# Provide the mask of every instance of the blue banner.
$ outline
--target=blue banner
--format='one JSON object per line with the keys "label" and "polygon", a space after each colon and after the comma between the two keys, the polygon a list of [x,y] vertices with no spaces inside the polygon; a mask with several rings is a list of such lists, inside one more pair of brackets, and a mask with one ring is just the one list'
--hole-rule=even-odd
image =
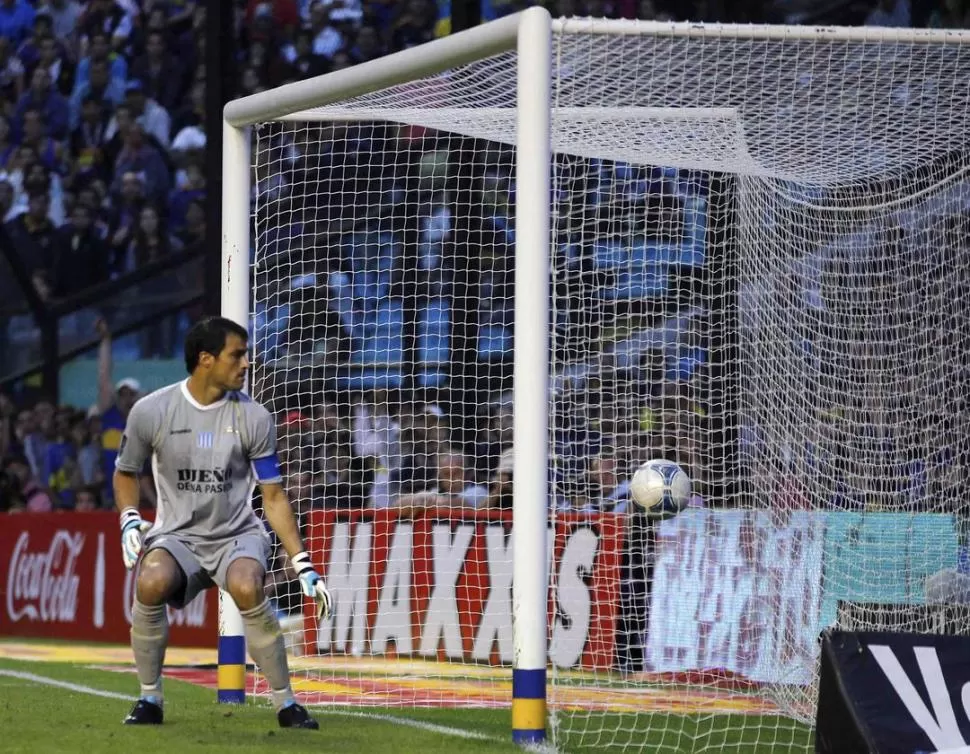
{"label": "blue banner", "polygon": [[923,604],[926,578],[941,569],[957,567],[959,546],[954,516],[950,514],[827,512],[824,540],[822,602],[820,620],[823,627],[835,622],[838,600],[874,603]]}

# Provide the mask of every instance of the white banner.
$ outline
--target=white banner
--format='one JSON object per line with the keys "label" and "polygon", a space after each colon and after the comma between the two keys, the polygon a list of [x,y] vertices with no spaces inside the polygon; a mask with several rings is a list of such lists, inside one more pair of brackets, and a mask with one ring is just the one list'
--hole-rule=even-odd
{"label": "white banner", "polygon": [[813,679],[818,648],[824,517],[807,512],[783,513],[764,511],[714,511],[692,509],[662,524],[658,533],[655,570],[646,640],[646,671],[665,672],[723,669],[757,682],[805,684]]}

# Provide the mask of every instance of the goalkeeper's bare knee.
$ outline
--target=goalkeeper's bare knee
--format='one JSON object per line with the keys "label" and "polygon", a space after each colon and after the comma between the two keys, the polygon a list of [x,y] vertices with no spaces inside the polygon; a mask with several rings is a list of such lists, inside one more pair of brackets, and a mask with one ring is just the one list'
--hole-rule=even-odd
{"label": "goalkeeper's bare knee", "polygon": [[151,606],[156,606],[165,604],[176,594],[183,584],[185,577],[174,557],[164,549],[154,549],[145,555],[138,567],[138,572],[136,584],[136,598],[142,605]]}
{"label": "goalkeeper's bare knee", "polygon": [[240,611],[255,610],[266,600],[264,588],[265,572],[260,563],[250,558],[239,558],[230,564],[226,577],[226,587]]}

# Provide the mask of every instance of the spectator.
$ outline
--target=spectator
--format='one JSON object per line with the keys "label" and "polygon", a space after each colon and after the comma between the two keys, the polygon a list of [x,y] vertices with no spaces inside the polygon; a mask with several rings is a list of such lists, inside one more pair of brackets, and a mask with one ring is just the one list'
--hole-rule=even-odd
{"label": "spectator", "polygon": [[[186,30],[191,28],[198,9],[204,11],[204,3],[199,0],[184,0],[180,2],[170,3],[166,6],[156,5],[152,9],[153,14],[157,11],[162,11],[163,17],[161,23],[165,25],[157,28],[167,28],[172,31]],[[148,24],[149,29],[153,29],[150,18]]]}
{"label": "spectator", "polygon": [[[205,82],[195,82],[189,89],[187,101],[176,113],[172,121],[172,129],[176,134],[176,142],[184,130],[188,128],[204,128],[206,110],[205,105]],[[204,139],[204,132],[201,133]]]}
{"label": "spectator", "polygon": [[435,481],[436,456],[440,446],[448,440],[448,433],[439,416],[423,404],[407,401],[402,405],[399,416],[401,457],[399,462],[390,472],[390,491],[392,497],[433,489]]}
{"label": "spectator", "polygon": [[[125,271],[132,271],[159,261],[173,252],[180,250],[182,244],[176,239],[172,238],[161,224],[158,208],[147,202],[140,210],[133,237],[126,254]],[[173,318],[164,318],[145,327],[138,335],[142,354],[147,358],[169,358],[175,353],[176,323]],[[163,300],[174,293],[174,283],[170,276],[159,276],[146,281],[138,287],[138,296]],[[137,310],[137,303],[133,308]]]}
{"label": "spectator", "polygon": [[23,95],[25,84],[25,71],[22,61],[12,52],[13,46],[8,38],[0,36],[0,94],[8,101],[17,101]]}
{"label": "spectator", "polygon": [[8,394],[0,392],[0,458],[5,457],[14,450],[16,440],[14,433],[17,412],[16,406],[11,398]]}
{"label": "spectator", "polygon": [[329,7],[319,0],[310,7],[310,33],[312,37],[312,53],[328,61],[339,51],[344,48],[346,41],[344,36],[335,24],[331,23],[331,17]]}
{"label": "spectator", "polygon": [[192,167],[201,170],[204,160],[204,150],[206,143],[206,138],[203,129],[197,126],[190,126],[178,132],[171,146],[171,156],[178,167],[176,172],[175,183],[177,189],[184,189],[191,183],[199,190],[204,189],[205,184],[204,177],[200,175],[196,176],[191,180],[188,172]]}
{"label": "spectator", "polygon": [[[143,83],[136,80],[130,80],[125,87],[125,101],[136,123],[140,124],[146,133],[151,134],[163,148],[168,148],[170,141],[170,134],[171,120],[165,109],[152,99],[147,97]],[[117,121],[109,125],[109,139],[118,127]]]}
{"label": "spectator", "polygon": [[285,61],[275,50],[271,51],[263,41],[255,41],[250,47],[247,54],[245,67],[253,70],[257,81],[262,85],[269,85],[274,86],[280,84],[286,65]]}
{"label": "spectator", "polygon": [[13,219],[18,213],[14,209],[14,201],[15,197],[14,188],[6,174],[0,173],[0,221],[6,223]]}
{"label": "spectator", "polygon": [[7,230],[12,244],[24,262],[39,294],[46,295],[42,292],[51,280],[54,260],[56,229],[48,217],[50,201],[47,191],[38,189],[29,193],[26,212],[19,215],[7,224]]}
{"label": "spectator", "polygon": [[629,476],[621,473],[622,465],[613,453],[604,452],[590,460],[590,473],[591,477],[590,490],[591,510],[595,512],[609,512],[622,513],[629,510],[629,488],[630,480]]}
{"label": "spectator", "polygon": [[136,269],[157,261],[173,252],[181,249],[181,243],[169,235],[162,224],[159,212],[156,206],[149,204],[145,204],[140,211],[135,233],[128,249],[128,270]]}
{"label": "spectator", "polygon": [[391,415],[388,404],[389,399],[387,390],[365,392],[354,406],[351,424],[351,439],[354,452],[360,457],[371,457],[375,459],[375,472],[372,492],[371,505],[376,508],[385,508],[391,504],[390,478],[391,469],[400,466],[399,424]]}
{"label": "spectator", "polygon": [[204,244],[206,239],[206,219],[204,203],[201,199],[193,199],[186,208],[184,225],[178,237],[184,247]]}
{"label": "spectator", "polygon": [[73,92],[70,103],[70,124],[72,128],[76,128],[80,121],[81,109],[85,99],[94,99],[101,102],[106,109],[110,106],[119,108],[125,99],[125,86],[123,81],[109,77],[107,60],[98,60],[91,63],[88,82]]}
{"label": "spectator", "polygon": [[16,149],[16,145],[11,141],[11,130],[9,120],[4,116],[0,114],[0,166],[5,168],[11,156]]}
{"label": "spectator", "polygon": [[373,26],[363,25],[357,31],[353,46],[349,49],[349,54],[355,63],[365,62],[376,59],[386,54],[386,49],[378,31]]}
{"label": "spectator", "polygon": [[180,98],[184,76],[179,61],[167,52],[165,33],[158,31],[150,31],[146,37],[144,54],[134,60],[131,70],[131,78],[142,83],[149,102],[154,101],[162,108],[169,111],[176,106]]}
{"label": "spectator", "polygon": [[170,184],[168,168],[160,152],[145,139],[145,133],[140,123],[134,122],[130,129],[115,163],[115,180],[112,186],[113,191],[119,191],[124,176],[133,173],[143,181],[145,197],[157,202],[167,198]]}
{"label": "spectator", "polygon": [[186,224],[186,216],[192,203],[197,202],[203,202],[205,198],[205,181],[201,166],[198,162],[189,161],[181,173],[181,180],[169,199],[168,210],[168,217],[171,229],[175,234],[180,234],[184,231]]}
{"label": "spectator", "polygon": [[112,254],[111,268],[114,275],[125,273],[126,252],[134,234],[141,209],[147,201],[143,177],[134,171],[122,174],[121,187],[117,194],[109,229]]}
{"label": "spectator", "polygon": [[31,76],[31,86],[21,97],[17,104],[14,119],[15,132],[19,134],[22,130],[24,113],[29,109],[36,109],[40,111],[47,126],[49,135],[54,139],[61,140],[67,136],[69,120],[69,107],[66,99],[52,88],[50,75],[48,71],[41,67],[36,67]]}
{"label": "spectator", "polygon": [[40,48],[42,40],[52,36],[52,19],[44,14],[37,14],[34,19],[32,26],[32,33],[23,40],[16,50],[17,57],[21,60],[28,72],[32,72],[40,58]]}
{"label": "spectator", "polygon": [[319,453],[312,461],[320,489],[322,500],[327,508],[362,509],[368,505],[377,462],[373,456],[358,454],[355,450],[350,429],[333,404],[321,404],[315,408],[311,426],[312,433],[311,447],[319,449]]}
{"label": "spectator", "polygon": [[105,481],[101,460],[102,449],[88,419],[80,414],[74,418],[71,428],[71,437],[75,455],[75,474],[71,485],[80,492],[83,488],[90,487],[97,493]]}
{"label": "spectator", "polygon": [[114,0],[89,0],[88,5],[78,25],[78,29],[82,38],[90,42],[91,37],[98,31],[102,31],[108,34],[115,48],[120,49],[129,37],[134,27],[134,20],[131,13],[127,12]]}
{"label": "spectator", "polygon": [[270,24],[269,28],[277,30],[283,38],[289,38],[299,23],[300,19],[296,0],[248,0],[244,16],[244,27],[250,29],[260,26],[261,20],[266,19]]}
{"label": "spectator", "polygon": [[455,449],[443,446],[436,455],[436,483],[431,489],[399,496],[396,502],[396,507],[407,510],[429,507],[469,507],[474,508],[483,507],[488,497],[488,489],[469,480],[469,469],[465,457]]}
{"label": "spectator", "polygon": [[97,487],[93,486],[84,486],[76,490],[75,494],[74,511],[79,513],[95,511],[100,509],[100,501]]}
{"label": "spectator", "polygon": [[[105,159],[112,169],[112,174],[117,180],[117,175],[113,172],[119,156],[131,134],[131,129],[136,123],[130,106],[126,104],[120,104],[115,110],[113,118],[109,123],[106,134],[105,151]],[[165,159],[165,149],[152,134],[145,132],[143,128],[141,138],[161,156]],[[116,129],[112,132],[113,126]]]}
{"label": "spectator", "polygon": [[433,5],[427,0],[407,0],[403,11],[394,23],[392,33],[392,43],[395,49],[402,50],[422,44],[434,39],[437,14]]}
{"label": "spectator", "polygon": [[[105,218],[100,182],[96,181],[82,187],[77,191],[75,203],[87,208],[92,219],[92,227],[97,237],[107,242],[109,231],[109,226]],[[109,271],[111,258],[109,253]]]}
{"label": "spectator", "polygon": [[[107,72],[108,80],[122,88],[128,77],[128,65],[124,56],[112,51],[109,36],[106,32],[98,31],[90,36],[88,48],[88,55],[80,59],[75,74],[72,98],[79,98],[88,86],[92,85],[92,70],[95,64],[103,64],[103,69]],[[107,82],[99,82],[98,87],[103,89]],[[97,92],[103,96],[103,91]]]}
{"label": "spectator", "polygon": [[909,0],[878,0],[876,7],[867,15],[865,22],[866,26],[900,27],[905,28],[909,27],[911,18]]}
{"label": "spectator", "polygon": [[110,180],[111,174],[105,154],[107,127],[108,121],[105,102],[91,93],[83,98],[80,121],[72,132],[69,143],[69,150],[74,159],[72,166],[74,178],[85,180]]}
{"label": "spectator", "polygon": [[23,130],[21,144],[30,147],[37,156],[38,162],[50,171],[62,171],[64,164],[64,151],[61,145],[48,136],[42,113],[38,108],[30,107],[23,112]]}
{"label": "spectator", "polygon": [[55,296],[61,297],[71,296],[108,278],[108,247],[95,231],[90,209],[82,203],[76,203],[71,212],[71,220],[59,230],[55,248],[54,276],[53,283]]}
{"label": "spectator", "polygon": [[287,80],[298,80],[319,75],[327,71],[327,61],[325,57],[316,53],[313,46],[313,31],[308,28],[302,28],[297,33],[293,44],[283,48],[283,57],[289,65],[285,75]]}
{"label": "spectator", "polygon": [[59,39],[67,42],[72,50],[76,41],[76,33],[77,25],[83,13],[83,6],[75,0],[49,0],[40,5],[37,9],[37,14],[45,14],[51,18],[53,34]]}
{"label": "spectator", "polygon": [[[16,212],[25,211],[29,208],[29,195],[41,193],[47,197],[47,217],[56,228],[63,224],[65,220],[64,193],[60,178],[57,173],[49,171],[47,167],[35,161],[29,163],[26,174],[23,179],[23,190],[17,201],[22,204],[15,207]],[[35,154],[32,148],[29,154]]]}
{"label": "spectator", "polygon": [[55,414],[51,432],[48,438],[43,475],[47,488],[53,494],[57,508],[72,508],[74,503],[74,491],[72,484],[76,469],[76,458],[70,435],[70,424],[73,411],[68,408],[61,408]]}
{"label": "spectator", "polygon": [[36,13],[32,5],[26,0],[0,0],[0,36],[6,38],[16,47],[28,34],[33,24]]}
{"label": "spectator", "polygon": [[69,64],[65,58],[65,51],[50,34],[40,39],[36,67],[41,67],[48,71],[55,91],[63,96],[71,91],[71,73]]}
{"label": "spectator", "polygon": [[510,463],[513,433],[513,417],[510,400],[495,406],[489,407],[487,418],[487,429],[484,434],[484,438],[477,443],[475,450],[475,458],[479,461],[476,468],[479,479],[489,479],[498,466],[502,464],[503,456],[507,455]]}
{"label": "spectator", "polygon": [[21,456],[13,456],[6,459],[3,468],[4,473],[10,486],[8,493],[10,497],[8,504],[8,509],[21,508],[28,512],[36,513],[51,512],[54,508],[51,498],[39,483],[30,468],[25,458]]}
{"label": "spectator", "polygon": [[[112,384],[112,367],[111,334],[107,324],[102,318],[96,324],[96,331],[100,338],[98,357],[98,400],[96,406],[101,423],[102,472],[105,482],[103,488],[103,500],[113,502],[113,492],[111,484],[115,463],[128,414],[141,393],[141,386],[137,379],[129,377]],[[143,503],[149,503],[153,508],[155,504],[155,494],[149,473],[144,473],[139,478]]]}
{"label": "spectator", "polygon": [[43,462],[46,455],[46,442],[38,421],[37,413],[33,410],[27,409],[20,411],[17,415],[13,430],[12,450],[21,453],[27,461],[32,473],[36,476],[41,474],[43,469]]}

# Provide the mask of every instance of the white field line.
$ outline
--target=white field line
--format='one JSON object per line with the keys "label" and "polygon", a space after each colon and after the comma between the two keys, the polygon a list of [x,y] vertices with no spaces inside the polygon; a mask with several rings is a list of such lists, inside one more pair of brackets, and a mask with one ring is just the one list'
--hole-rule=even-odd
{"label": "white field line", "polygon": [[502,742],[506,739],[500,739],[480,732],[436,724],[410,718],[377,713],[360,712],[345,710],[322,709],[315,705],[306,705],[319,714],[330,716],[339,716],[359,718],[391,723],[435,733],[471,740],[479,740],[493,742]]}
{"label": "white field line", "polygon": [[[430,732],[471,740],[479,740],[496,742],[503,740],[479,732],[435,724],[409,718],[382,714],[314,708],[316,712],[321,715],[350,717],[374,720],[410,727]],[[0,676],[4,676],[94,696],[131,701],[135,700],[133,696],[68,682],[30,673],[4,669],[0,669]]]}
{"label": "white field line", "polygon": [[63,681],[30,673],[10,670],[0,669],[0,675],[50,686],[85,694],[107,698],[132,701],[136,698],[130,695],[98,689],[83,685]]}

